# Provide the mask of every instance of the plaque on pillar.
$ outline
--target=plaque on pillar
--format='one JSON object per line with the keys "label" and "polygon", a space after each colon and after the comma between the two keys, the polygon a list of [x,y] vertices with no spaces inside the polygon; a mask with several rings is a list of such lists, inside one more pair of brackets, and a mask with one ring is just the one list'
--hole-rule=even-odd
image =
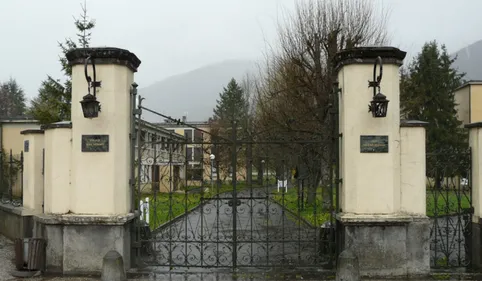
{"label": "plaque on pillar", "polygon": [[24,152],[29,152],[29,140],[25,140],[24,143]]}
{"label": "plaque on pillar", "polygon": [[109,152],[109,135],[82,135],[82,147],[81,145],[82,152]]}
{"label": "plaque on pillar", "polygon": [[388,153],[389,151],[388,136],[384,135],[364,135],[360,136],[360,152],[363,153]]}

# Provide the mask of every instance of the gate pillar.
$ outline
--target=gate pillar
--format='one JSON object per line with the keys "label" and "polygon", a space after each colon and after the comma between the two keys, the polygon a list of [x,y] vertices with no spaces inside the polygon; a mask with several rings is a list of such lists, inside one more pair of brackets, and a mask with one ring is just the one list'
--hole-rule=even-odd
{"label": "gate pillar", "polygon": [[[425,214],[425,131],[423,122],[401,122],[400,115],[399,70],[407,53],[392,47],[362,47],[339,52],[335,58],[335,66],[338,73],[339,97],[340,166],[340,208],[337,218],[340,228],[341,248],[349,248],[358,256],[361,274],[365,276],[394,276],[423,275],[428,273],[430,268],[429,257],[429,221]],[[370,103],[374,109],[379,105],[383,106],[383,94],[389,100],[387,110],[368,111]]]}
{"label": "gate pillar", "polygon": [[[65,161],[71,161],[69,179],[71,184],[64,186],[62,197],[67,199],[55,209],[50,208],[46,213],[35,217],[34,234],[47,239],[47,272],[76,273],[101,272],[103,256],[113,249],[122,255],[125,268],[130,269],[131,249],[130,230],[135,217],[131,204],[130,175],[131,156],[129,136],[131,132],[131,100],[130,91],[140,60],[132,53],[127,50],[115,48],[86,48],[71,50],[66,56],[72,69],[71,128],[64,128],[66,137],[71,139],[71,145],[62,140],[63,150],[70,146],[70,155],[65,155]],[[96,104],[93,97],[101,104],[97,115],[93,114]],[[80,101],[87,102],[91,111],[84,111]],[[53,189],[59,188],[59,182],[50,181]],[[60,165],[59,156],[49,159]],[[50,143],[45,147],[55,149],[54,144]],[[53,150],[47,155],[54,155]],[[55,169],[52,165],[47,166]]]}
{"label": "gate pillar", "polygon": [[44,131],[37,129],[23,130],[20,134],[24,135],[24,163],[23,170],[24,170],[23,177],[23,206],[35,212],[43,212],[44,191],[43,170],[43,159],[44,137]]}
{"label": "gate pillar", "polygon": [[467,124],[465,127],[469,129],[469,145],[471,149],[471,169],[472,197],[473,212],[471,226],[471,227],[467,229],[471,229],[470,236],[471,234],[470,249],[472,267],[479,269],[482,268],[482,161],[482,122],[476,122],[478,123]]}

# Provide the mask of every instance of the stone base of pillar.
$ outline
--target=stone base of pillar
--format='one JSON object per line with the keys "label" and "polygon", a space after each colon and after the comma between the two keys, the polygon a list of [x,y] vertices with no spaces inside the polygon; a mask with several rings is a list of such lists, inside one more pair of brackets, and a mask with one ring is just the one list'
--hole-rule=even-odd
{"label": "stone base of pillar", "polygon": [[124,261],[124,268],[130,269],[131,251],[131,226],[135,218],[134,214],[114,216],[76,215],[71,214],[63,215],[55,215],[43,214],[34,216],[34,225],[33,236],[47,239],[46,260],[46,273],[77,274],[81,275],[90,274],[100,274],[102,267],[102,262],[105,254],[112,250],[119,252],[122,256]]}
{"label": "stone base of pillar", "polygon": [[474,221],[472,222],[471,233],[471,243],[468,247],[468,249],[470,249],[471,262],[471,266],[476,269],[481,269],[482,267],[482,220],[480,219],[476,219],[474,216]]}
{"label": "stone base of pillar", "polygon": [[341,229],[339,233],[341,241],[340,245],[342,249],[349,248],[357,255],[360,267],[360,272],[362,276],[378,277],[391,277],[424,276],[428,275],[430,270],[430,223],[428,217],[416,217],[404,215],[360,215],[339,213],[337,217]]}

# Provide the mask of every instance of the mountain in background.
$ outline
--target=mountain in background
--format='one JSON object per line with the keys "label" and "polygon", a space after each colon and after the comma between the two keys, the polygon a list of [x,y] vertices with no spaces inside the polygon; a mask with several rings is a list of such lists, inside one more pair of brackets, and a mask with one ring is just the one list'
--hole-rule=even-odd
{"label": "mountain in background", "polygon": [[[219,96],[223,89],[229,82],[231,78],[235,78],[240,84],[247,73],[257,73],[257,67],[255,61],[245,60],[231,60],[210,65],[185,73],[169,77],[161,81],[144,88],[139,88],[139,94],[145,98],[142,105],[154,110],[177,119],[182,118],[183,115],[187,115],[187,121],[202,121],[206,120],[213,115],[213,109]],[[150,122],[161,122],[165,120],[162,117],[143,111],[143,117]]]}
{"label": "mountain in background", "polygon": [[466,73],[465,80],[482,80],[482,39],[468,46],[463,48],[456,52],[452,54],[452,57],[457,57],[453,65],[460,72]]}
{"label": "mountain in background", "polygon": [[[235,78],[240,83],[246,74],[250,73],[254,74],[258,73],[258,69],[254,61],[246,60],[230,60],[202,67],[192,71],[170,77],[144,88],[139,89],[139,94],[146,98],[144,101],[144,105],[149,108],[177,119],[187,114],[187,121],[203,121],[212,116],[214,107],[219,94],[228,83],[231,78]],[[452,54],[452,57],[457,56],[454,67],[460,71],[466,73],[465,80],[482,80],[482,39]],[[142,116],[147,120],[153,122],[162,122],[164,119],[151,113],[144,111]]]}

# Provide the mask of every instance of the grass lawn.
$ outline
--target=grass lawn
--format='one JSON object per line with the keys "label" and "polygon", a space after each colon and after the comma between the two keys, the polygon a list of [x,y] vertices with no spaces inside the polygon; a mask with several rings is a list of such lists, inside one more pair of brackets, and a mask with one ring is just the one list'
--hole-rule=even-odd
{"label": "grass lawn", "polygon": [[[306,205],[304,209],[299,206],[298,201],[297,188],[289,188],[287,193],[285,193],[274,191],[272,199],[293,213],[297,217],[293,218],[301,217],[313,226],[318,226],[330,220],[330,213],[321,211],[322,201],[322,191],[319,187],[316,192],[316,199],[314,205]],[[426,207],[426,213],[429,217],[450,215],[454,215],[462,212],[462,209],[470,208],[471,204],[469,198],[470,194],[468,190],[464,192],[460,191],[435,191],[427,190]],[[334,193],[333,200],[336,200],[336,196]]]}
{"label": "grass lawn", "polygon": [[[289,188],[286,193],[282,192],[281,188],[279,193],[274,189],[272,199],[279,204],[291,212],[294,220],[298,220],[298,217],[300,217],[313,226],[319,226],[325,222],[330,221],[330,213],[322,210],[322,189],[320,186],[316,191],[315,198],[315,202],[312,204],[307,204],[303,207],[299,204],[298,199],[297,188]],[[306,191],[304,197],[306,201]]]}
{"label": "grass lawn", "polygon": [[[209,186],[202,186],[202,189],[209,188],[209,191],[201,193],[189,193],[185,192],[179,193],[158,193],[157,196],[151,195],[144,196],[149,197],[150,205],[149,216],[151,229],[155,229],[161,225],[174,219],[198,206],[201,202],[201,197],[205,200],[212,198],[219,194],[232,191],[232,184],[222,184],[218,189],[215,185],[214,190]],[[314,204],[307,204],[302,208],[298,201],[297,188],[289,188],[287,194],[281,191],[272,190],[271,199],[286,208],[291,213],[286,215],[296,221],[300,217],[313,226],[318,226],[330,220],[330,213],[321,210],[322,202],[322,191],[321,187],[316,190],[316,199]],[[450,215],[460,213],[463,209],[471,207],[468,190],[465,194],[461,191],[436,191],[427,189],[426,208],[426,213],[429,217]],[[237,191],[249,188],[243,181],[237,184]],[[188,191],[195,188],[187,188]],[[334,194],[334,201],[337,196]],[[257,184],[252,187],[257,188]]]}
{"label": "grass lawn", "polygon": [[464,191],[459,190],[455,191],[451,190],[441,190],[439,191],[427,189],[426,204],[427,216],[431,217],[436,216],[441,216],[457,214],[462,212],[462,209],[471,208],[470,195],[470,190]]}

